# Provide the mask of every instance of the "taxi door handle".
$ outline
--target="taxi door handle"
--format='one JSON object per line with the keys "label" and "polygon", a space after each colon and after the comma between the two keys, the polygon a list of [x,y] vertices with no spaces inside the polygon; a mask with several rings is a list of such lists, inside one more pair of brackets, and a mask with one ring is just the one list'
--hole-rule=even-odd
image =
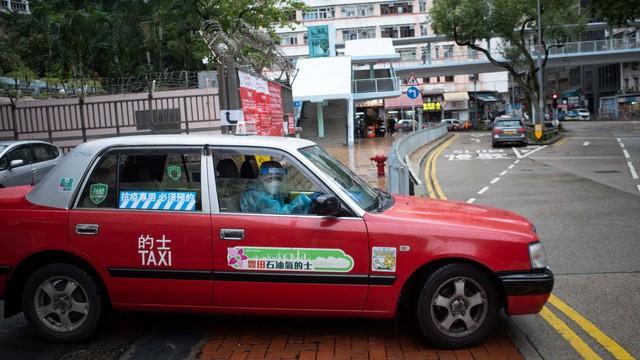
{"label": "taxi door handle", "polygon": [[77,224],[75,229],[75,233],[81,235],[93,235],[98,233],[98,228],[100,227],[96,224]]}
{"label": "taxi door handle", "polygon": [[219,237],[223,240],[243,240],[244,238],[244,230],[242,229],[220,229]]}

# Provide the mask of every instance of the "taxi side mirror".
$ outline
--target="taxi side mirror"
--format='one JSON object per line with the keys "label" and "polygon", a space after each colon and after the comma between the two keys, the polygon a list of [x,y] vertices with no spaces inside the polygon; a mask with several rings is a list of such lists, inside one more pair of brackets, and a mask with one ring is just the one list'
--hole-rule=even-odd
{"label": "taxi side mirror", "polygon": [[314,207],[314,213],[321,216],[326,216],[337,215],[341,209],[341,205],[339,200],[336,196],[332,195],[321,195],[315,200]]}

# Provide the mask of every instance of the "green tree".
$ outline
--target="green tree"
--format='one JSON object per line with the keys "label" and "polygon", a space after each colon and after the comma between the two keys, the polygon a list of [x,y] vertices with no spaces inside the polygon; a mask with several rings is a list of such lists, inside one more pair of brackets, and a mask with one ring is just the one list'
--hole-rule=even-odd
{"label": "green tree", "polygon": [[610,25],[614,27],[621,27],[625,26],[630,22],[640,19],[640,0],[619,0],[615,1],[605,0],[589,0],[589,8],[592,12],[592,16],[597,19],[602,19]]}
{"label": "green tree", "polygon": [[[528,101],[539,115],[543,112],[539,105],[540,94],[539,89],[538,74],[546,65],[550,49],[554,47],[561,47],[569,39],[574,38],[582,31],[586,18],[579,8],[576,0],[539,0],[542,9],[540,22],[538,20],[536,0],[435,0],[431,11],[429,21],[435,33],[448,36],[460,46],[466,46],[485,55],[492,64],[503,68],[511,74],[525,94]],[[482,44],[483,41],[498,37],[500,44],[496,50]],[[541,66],[538,66],[536,45],[539,41],[541,50]],[[538,39],[538,25],[542,36]]]}

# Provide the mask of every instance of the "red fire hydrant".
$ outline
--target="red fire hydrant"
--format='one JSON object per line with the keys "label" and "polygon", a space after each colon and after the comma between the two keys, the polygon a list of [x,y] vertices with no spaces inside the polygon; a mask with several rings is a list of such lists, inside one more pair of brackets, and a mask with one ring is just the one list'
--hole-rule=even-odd
{"label": "red fire hydrant", "polygon": [[370,158],[371,161],[375,161],[377,166],[377,174],[380,178],[380,176],[385,176],[385,161],[387,160],[387,156],[381,153]]}

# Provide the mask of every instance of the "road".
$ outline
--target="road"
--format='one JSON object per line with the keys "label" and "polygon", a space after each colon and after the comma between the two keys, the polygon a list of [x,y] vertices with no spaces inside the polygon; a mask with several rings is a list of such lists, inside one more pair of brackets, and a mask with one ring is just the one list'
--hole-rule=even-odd
{"label": "road", "polygon": [[636,305],[640,295],[640,181],[637,174],[640,169],[640,122],[572,122],[565,124],[565,139],[546,146],[491,148],[490,133],[471,132],[458,134],[446,148],[436,149],[437,157],[430,160],[436,167],[436,181],[432,183],[434,194],[453,200],[505,208],[523,215],[535,224],[547,251],[550,266],[556,275],[556,283],[551,300],[540,315],[515,317],[511,320],[532,347],[525,357],[551,359],[623,359],[640,358],[640,308]]}
{"label": "road", "polygon": [[[490,133],[461,132],[447,145],[432,151],[431,167],[435,166],[437,188],[433,192],[449,199],[509,209],[522,214],[535,224],[547,250],[550,265],[557,276],[553,298],[541,314],[515,317],[498,329],[492,338],[494,344],[504,338],[503,332],[508,332],[526,359],[615,359],[640,358],[640,310],[635,306],[640,296],[640,251],[638,247],[640,224],[640,185],[636,168],[640,171],[640,124],[628,122],[567,122],[566,138],[552,145],[491,149]],[[80,344],[56,345],[42,342],[27,325],[22,315],[0,321],[0,359],[185,359],[196,358],[215,328],[235,328],[239,323],[236,318],[200,315],[115,312],[100,333],[89,341]],[[325,326],[340,334],[346,331],[359,335],[371,329],[392,328],[400,326],[392,321],[368,322],[338,322],[285,320],[269,321],[254,319],[246,328],[277,326],[278,331]],[[450,356],[442,351],[429,356]]]}

